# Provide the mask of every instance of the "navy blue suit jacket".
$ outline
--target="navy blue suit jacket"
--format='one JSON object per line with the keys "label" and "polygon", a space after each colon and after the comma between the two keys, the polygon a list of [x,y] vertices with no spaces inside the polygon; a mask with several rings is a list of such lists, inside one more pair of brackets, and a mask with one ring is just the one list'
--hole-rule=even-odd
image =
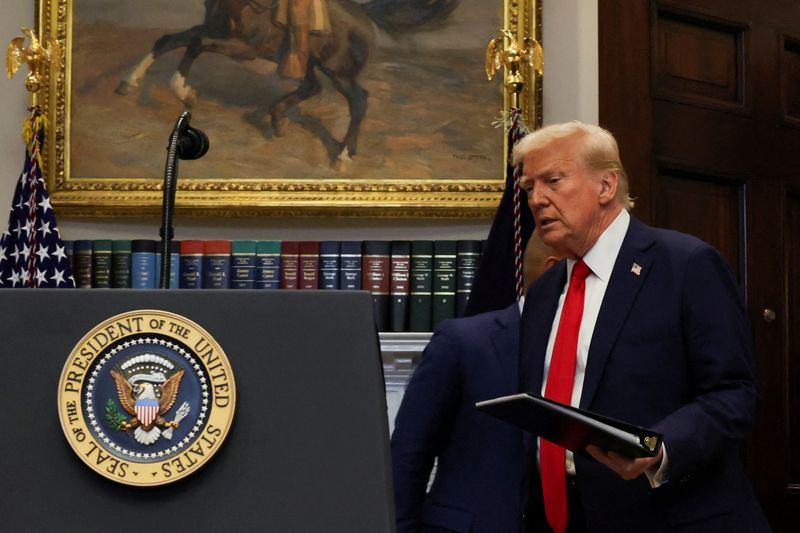
{"label": "navy blue suit jacket", "polygon": [[[476,402],[517,392],[518,382],[519,329],[520,315],[518,305],[514,304],[506,309],[443,322],[434,334],[407,388],[396,419],[392,442],[392,456],[398,533],[425,531],[448,531],[490,533],[520,531],[523,438],[519,430],[475,409]],[[429,494],[425,493],[434,458],[438,458],[437,473]]]}
{"label": "navy blue suit jacket", "polygon": [[[667,483],[653,491],[644,475],[626,482],[603,465],[576,454],[577,481],[590,531],[769,531],[768,527],[739,462],[739,447],[753,426],[759,401],[749,325],[739,291],[723,258],[716,250],[696,238],[673,231],[653,229],[632,218],[618,256],[601,307],[590,346],[580,407],[662,432],[668,456]],[[520,383],[522,390],[540,393],[545,352],[560,294],[566,282],[566,265],[563,260],[531,285],[522,319]],[[535,449],[526,452],[529,463]],[[536,440],[527,440],[534,449]]]}

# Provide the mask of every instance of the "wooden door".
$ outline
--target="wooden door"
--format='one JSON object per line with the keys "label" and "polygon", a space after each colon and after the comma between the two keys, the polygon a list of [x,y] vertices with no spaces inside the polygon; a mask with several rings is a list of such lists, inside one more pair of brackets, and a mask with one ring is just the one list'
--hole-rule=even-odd
{"label": "wooden door", "polygon": [[631,178],[631,193],[639,198],[633,214],[648,222],[694,234],[717,247],[729,261],[746,298],[752,328],[763,402],[757,426],[744,451],[746,466],[765,511],[775,531],[789,531],[800,522],[800,270],[800,3],[795,0],[599,0],[600,122],[619,138],[622,157]]}

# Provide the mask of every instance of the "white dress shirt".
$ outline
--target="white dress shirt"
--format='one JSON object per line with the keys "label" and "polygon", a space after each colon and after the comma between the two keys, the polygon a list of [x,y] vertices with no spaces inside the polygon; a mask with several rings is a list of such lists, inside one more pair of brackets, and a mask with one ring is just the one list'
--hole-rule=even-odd
{"label": "white dress shirt", "polygon": [[[591,271],[586,279],[584,307],[578,338],[575,373],[570,404],[575,407],[579,407],[590,345],[598,316],[615,263],[630,223],[630,215],[624,208],[611,224],[600,236],[595,244],[582,258]],[[567,259],[567,281],[562,289],[554,319],[552,325],[545,356],[541,396],[545,395],[548,374],[556,336],[571,274],[577,260]],[[648,479],[654,488],[660,485],[666,468],[666,449],[659,472],[646,472]],[[566,451],[566,471],[568,475],[576,475],[573,453]]]}

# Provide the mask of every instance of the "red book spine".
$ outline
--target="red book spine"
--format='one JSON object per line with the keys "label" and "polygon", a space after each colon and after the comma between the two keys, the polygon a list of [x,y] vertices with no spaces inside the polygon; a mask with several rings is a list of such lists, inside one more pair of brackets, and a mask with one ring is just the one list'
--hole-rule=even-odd
{"label": "red book spine", "polygon": [[390,243],[386,241],[365,241],[363,246],[362,269],[362,289],[370,291],[373,298],[374,314],[378,331],[389,331],[389,305],[390,283]]}
{"label": "red book spine", "polygon": [[320,246],[318,241],[300,241],[298,246],[299,250],[299,273],[300,277],[299,284],[300,289],[319,289],[319,252]]}
{"label": "red book spine", "polygon": [[299,277],[299,242],[295,241],[283,241],[281,244],[280,269],[280,289],[297,289]]}
{"label": "red book spine", "polygon": [[362,284],[362,288],[376,295],[390,295],[390,259],[389,255],[365,255],[363,259]]}

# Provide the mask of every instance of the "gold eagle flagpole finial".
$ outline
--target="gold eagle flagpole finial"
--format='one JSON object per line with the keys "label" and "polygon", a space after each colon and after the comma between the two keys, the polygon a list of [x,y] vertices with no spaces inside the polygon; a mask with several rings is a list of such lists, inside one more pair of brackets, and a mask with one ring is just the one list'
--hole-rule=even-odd
{"label": "gold eagle flagpole finial", "polygon": [[61,55],[61,48],[57,40],[48,38],[45,44],[40,42],[32,28],[21,28],[22,33],[28,36],[30,42],[27,48],[24,47],[24,37],[14,37],[7,46],[6,63],[6,70],[9,80],[13,77],[23,64],[27,64],[29,72],[26,78],[26,89],[32,93],[38,92],[42,85],[44,72],[54,60],[59,60]]}
{"label": "gold eagle flagpole finial", "polygon": [[[525,37],[520,40],[508,29],[500,29],[503,36],[492,39],[487,46],[485,70],[488,80],[492,79],[495,72],[505,66],[506,74],[504,85],[511,98],[511,107],[518,108],[519,95],[524,85],[524,78],[521,67],[523,63],[531,66],[540,77],[543,73],[543,51],[540,43],[532,37]],[[504,44],[507,39],[508,45]]]}

